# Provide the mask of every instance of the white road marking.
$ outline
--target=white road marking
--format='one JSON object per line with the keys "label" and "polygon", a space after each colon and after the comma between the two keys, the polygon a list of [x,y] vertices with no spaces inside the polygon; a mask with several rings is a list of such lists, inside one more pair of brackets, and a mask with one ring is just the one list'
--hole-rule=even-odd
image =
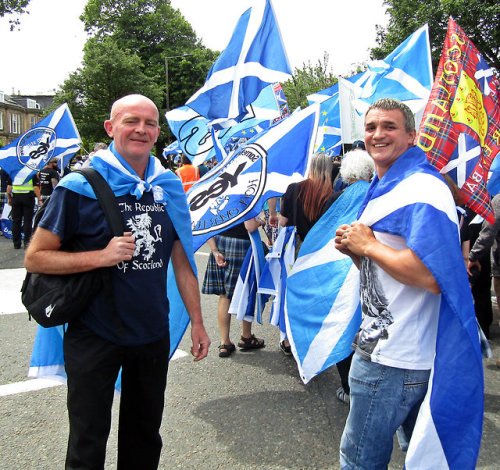
{"label": "white road marking", "polygon": [[0,386],[0,397],[39,390],[59,386],[64,384],[59,380],[41,378],[39,379],[32,379],[20,382],[17,382]]}

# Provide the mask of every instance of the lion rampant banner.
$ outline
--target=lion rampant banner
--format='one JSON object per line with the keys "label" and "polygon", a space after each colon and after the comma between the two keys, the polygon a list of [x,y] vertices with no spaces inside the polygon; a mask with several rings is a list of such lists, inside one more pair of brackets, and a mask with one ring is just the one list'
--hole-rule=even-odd
{"label": "lion rampant banner", "polygon": [[489,168],[500,148],[500,85],[492,70],[484,60],[481,54],[459,26],[450,17],[448,28],[438,69],[429,100],[424,113],[417,140],[417,145],[426,152],[428,159],[440,172],[449,174],[461,189],[467,205],[490,222],[495,222],[486,186]]}

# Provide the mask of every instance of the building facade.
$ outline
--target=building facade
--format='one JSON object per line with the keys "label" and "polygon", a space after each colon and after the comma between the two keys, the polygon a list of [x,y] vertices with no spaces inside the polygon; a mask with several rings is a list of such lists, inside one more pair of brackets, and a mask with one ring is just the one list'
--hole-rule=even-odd
{"label": "building facade", "polygon": [[48,108],[53,103],[53,96],[45,95],[8,95],[0,90],[0,141],[5,145],[16,139],[42,119],[44,109]]}

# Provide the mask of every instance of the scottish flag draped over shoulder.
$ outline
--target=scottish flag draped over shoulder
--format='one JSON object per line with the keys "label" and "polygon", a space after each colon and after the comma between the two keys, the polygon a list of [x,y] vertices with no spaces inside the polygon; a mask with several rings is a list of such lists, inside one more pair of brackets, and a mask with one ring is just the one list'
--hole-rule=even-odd
{"label": "scottish flag draped over shoulder", "polygon": [[288,275],[286,286],[285,316],[288,336],[293,354],[296,360],[302,380],[305,384],[315,376],[345,358],[352,352],[351,345],[355,334],[358,330],[361,322],[361,311],[359,297],[359,271],[349,257],[336,250],[334,240],[337,227],[354,222],[368,189],[369,183],[360,181],[350,185],[313,227],[306,236],[294,265]]}
{"label": "scottish flag draped over shoulder", "polygon": [[13,142],[0,149],[0,166],[8,173],[14,184],[21,185],[28,181],[53,158],[64,160],[65,157],[74,155],[80,148],[81,139],[67,104],[63,104],[52,113],[43,119]]}
{"label": "scottish flag draped over shoulder", "polygon": [[475,468],[481,437],[484,393],[483,374],[479,337],[471,294],[460,246],[455,206],[447,186],[421,150],[414,146],[403,154],[389,169],[382,179],[375,177],[360,211],[359,221],[371,227],[373,231],[388,233],[403,237],[408,247],[414,251],[436,279],[442,292],[440,306],[435,358],[428,391],[420,410],[407,455],[405,468],[409,470],[431,468],[462,470]]}
{"label": "scottish flag draped over shoulder", "polygon": [[280,32],[270,0],[258,0],[253,7],[247,10],[240,18],[238,22],[228,45],[213,65],[209,72],[204,86],[191,97],[186,104],[203,116],[212,120],[221,120],[238,118],[246,113],[245,108],[256,99],[262,89],[271,83],[285,81],[291,78],[291,71],[282,41]]}
{"label": "scottish flag draped over shoulder", "polygon": [[[192,236],[184,190],[180,181],[171,171],[165,170],[157,159],[150,156],[144,179],[140,178],[125,160],[119,155],[111,144],[108,150],[101,150],[94,155],[91,164],[107,181],[116,196],[131,194],[139,199],[145,191],[152,191],[156,202],[164,204],[165,209],[170,217],[195,274],[197,273],[194,258]],[[60,331],[54,328],[46,329],[39,327],[31,361],[33,372],[46,370],[50,372],[57,365],[50,362],[62,358],[62,343]],[[167,291],[170,307],[169,317],[170,333],[170,357],[173,355],[180,342],[189,323],[189,317],[179,294],[172,266],[170,262],[168,269]],[[82,195],[95,199],[95,195],[92,188],[83,175],[76,173],[71,173],[60,181],[60,185]]]}

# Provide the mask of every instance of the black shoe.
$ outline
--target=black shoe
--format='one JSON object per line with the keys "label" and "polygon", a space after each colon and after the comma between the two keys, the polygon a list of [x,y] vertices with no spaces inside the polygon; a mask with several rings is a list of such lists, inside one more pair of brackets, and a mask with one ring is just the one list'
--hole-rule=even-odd
{"label": "black shoe", "polygon": [[284,343],[284,341],[283,341],[279,343],[279,345],[280,349],[284,355],[288,356],[292,355],[291,348],[289,344],[287,347]]}
{"label": "black shoe", "polygon": [[18,245],[14,245],[14,249],[21,249],[21,245],[20,244]]}

